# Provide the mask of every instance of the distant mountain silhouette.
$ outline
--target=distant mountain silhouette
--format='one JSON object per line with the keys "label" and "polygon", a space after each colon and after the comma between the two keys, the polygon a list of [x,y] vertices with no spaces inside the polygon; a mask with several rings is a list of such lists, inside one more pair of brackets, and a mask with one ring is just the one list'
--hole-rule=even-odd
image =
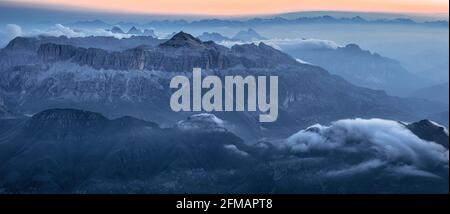
{"label": "distant mountain silhouette", "polygon": [[132,28],[131,27],[127,33],[128,34],[140,35],[144,33],[139,29],[134,26]]}
{"label": "distant mountain silhouette", "polygon": [[252,41],[264,40],[268,38],[266,38],[258,34],[255,30],[251,29],[249,29],[245,31],[240,31],[231,39],[235,40],[247,42]]}
{"label": "distant mountain silhouette", "polygon": [[334,74],[341,76],[355,85],[377,89],[384,90],[391,94],[395,95],[408,96],[411,91],[430,84],[431,81],[424,80],[409,72],[397,61],[366,50],[361,49],[357,44],[349,44],[343,47],[331,48],[316,47],[306,48],[300,45],[298,46],[292,46],[280,47],[285,51],[293,56],[302,60],[322,67]]}
{"label": "distant mountain silhouette", "polygon": [[114,26],[110,31],[113,33],[119,33],[124,34],[125,33],[120,27],[116,26]]}
{"label": "distant mountain silhouette", "polygon": [[204,32],[204,33],[197,37],[198,38],[203,41],[213,41],[217,42],[224,41],[232,41],[232,39],[222,35],[218,33],[212,33]]}
{"label": "distant mountain silhouette", "polygon": [[[249,28],[257,26],[271,25],[300,24],[370,24],[377,25],[375,24],[396,25],[412,25],[438,27],[448,27],[449,25],[448,21],[444,20],[419,22],[409,18],[394,18],[372,19],[365,19],[358,15],[351,17],[339,17],[328,15],[304,16],[298,15],[300,16],[291,16],[291,18],[276,17],[270,18],[254,18],[246,20],[207,19],[204,19],[191,21],[183,20],[156,20],[145,23],[142,25],[143,27],[162,28],[166,28],[170,27],[179,29],[185,27],[206,27],[210,26],[217,27],[230,27]],[[68,26],[76,27],[101,28],[108,28],[115,25],[126,26],[141,26],[137,23],[109,23],[99,20],[94,20],[92,21],[80,21],[68,24]]]}

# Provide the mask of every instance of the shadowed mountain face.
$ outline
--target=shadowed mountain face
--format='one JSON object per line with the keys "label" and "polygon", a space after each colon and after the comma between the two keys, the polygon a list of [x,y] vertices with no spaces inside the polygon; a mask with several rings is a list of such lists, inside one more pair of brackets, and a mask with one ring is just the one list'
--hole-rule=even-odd
{"label": "shadowed mountain face", "polygon": [[[261,134],[261,125],[272,130],[286,129],[290,131],[316,123],[327,123],[334,120],[359,117],[368,118],[377,117],[407,121],[411,121],[433,113],[445,111],[448,106],[417,99],[401,99],[388,96],[383,92],[357,87],[337,76],[331,75],[320,67],[300,63],[288,55],[263,43],[255,44],[236,45],[230,48],[218,45],[213,42],[204,42],[184,32],[180,32],[167,41],[156,40],[146,37],[152,41],[158,41],[157,45],[141,46],[120,51],[95,47],[88,48],[90,39],[102,39],[97,37],[61,39],[65,42],[51,42],[62,38],[47,38],[48,42],[42,38],[15,38],[0,54],[1,69],[0,78],[0,86],[5,92],[4,102],[13,111],[23,114],[35,113],[49,108],[60,107],[75,107],[100,112],[110,117],[117,117],[128,115],[161,123],[173,123],[187,117],[189,113],[174,113],[169,107],[169,99],[172,92],[169,88],[170,79],[181,72],[189,74],[194,67],[200,67],[207,73],[217,75],[222,78],[227,75],[279,76],[279,104],[280,112],[277,122],[268,124],[258,124],[257,113],[245,112],[225,112],[217,113],[220,117],[234,122],[243,133],[250,133],[247,137]],[[78,41],[84,44],[80,46],[67,43]],[[116,41],[130,41],[124,39]]]}
{"label": "shadowed mountain face", "polygon": [[332,73],[341,76],[345,79],[353,84],[374,89],[386,90],[389,94],[407,96],[412,90],[420,88],[433,82],[421,79],[408,71],[404,68],[396,61],[362,49],[357,44],[350,44],[344,47],[332,48],[304,48],[295,46],[282,48],[288,53],[295,57],[307,62],[320,66]]}
{"label": "shadowed mountain face", "polygon": [[[421,140],[400,123],[380,120],[353,120],[337,121],[327,128],[317,125],[301,131],[286,139],[270,142],[259,142],[251,146],[225,128],[228,122],[210,114],[193,115],[169,128],[160,128],[157,124],[130,117],[123,117],[111,120],[98,113],[71,109],[49,109],[24,120],[0,120],[0,192],[5,193],[446,193],[448,189],[448,150],[436,143]],[[429,133],[427,129],[432,128],[441,141],[445,139],[444,132],[428,122],[408,125],[416,133]],[[422,139],[430,139],[428,135]],[[448,146],[448,132],[446,136]]]}
{"label": "shadowed mountain face", "polygon": [[436,123],[429,120],[424,120],[406,125],[406,127],[410,130],[416,135],[425,140],[435,142],[443,146],[448,149],[449,147],[449,134],[448,129]]}
{"label": "shadowed mountain face", "polygon": [[[13,127],[15,131],[1,130],[2,139],[0,145],[0,172],[2,191],[13,192],[61,192],[96,191],[105,192],[110,190],[122,192],[129,192],[132,185],[132,180],[140,179],[144,182],[160,182],[151,178],[159,174],[170,174],[172,170],[179,170],[179,176],[191,169],[193,173],[205,173],[209,170],[227,174],[233,168],[237,168],[251,159],[227,148],[231,147],[245,154],[246,147],[238,137],[228,132],[204,129],[200,132],[185,131],[177,129],[161,129],[156,124],[129,117],[124,117],[113,120],[108,119],[99,114],[80,110],[62,109],[55,109],[42,112]],[[170,191],[170,187],[145,185],[147,189],[140,191],[159,192]],[[117,186],[106,187],[110,181],[111,186],[115,182],[131,185],[122,190]],[[172,187],[181,192],[184,187],[179,185]],[[201,191],[202,187],[197,186],[197,191]],[[172,177],[174,182],[178,177]]]}

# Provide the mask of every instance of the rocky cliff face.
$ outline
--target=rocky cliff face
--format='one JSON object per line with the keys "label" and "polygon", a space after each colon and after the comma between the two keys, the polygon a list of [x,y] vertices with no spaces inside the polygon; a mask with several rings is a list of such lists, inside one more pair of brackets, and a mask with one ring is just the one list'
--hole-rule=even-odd
{"label": "rocky cliff face", "polygon": [[102,49],[92,48],[87,49],[85,48],[79,48],[69,45],[59,45],[50,43],[40,45],[37,53],[40,58],[46,62],[67,61],[75,62],[80,65],[87,65],[97,69],[113,69],[117,70],[136,69],[144,69],[144,59],[145,61],[144,49],[140,48],[133,49],[121,52],[113,52],[111,53]]}
{"label": "rocky cliff face", "polygon": [[51,60],[64,61],[68,60],[81,65],[87,65],[99,69],[113,69],[117,70],[136,69],[159,70],[173,72],[191,72],[193,67],[199,67],[207,70],[212,69],[219,70],[241,65],[247,68],[275,68],[280,65],[301,67],[302,66],[289,56],[263,43],[256,45],[253,44],[249,45],[235,46],[230,49],[216,44],[213,42],[203,42],[196,38],[183,32],[180,32],[167,41],[154,48],[149,48],[141,47],[119,52],[108,52],[101,49],[87,48],[78,48],[66,45],[51,44],[42,44],[39,48],[38,53],[40,57],[46,61],[53,61]]}
{"label": "rocky cliff face", "polygon": [[[87,60],[94,60],[89,58],[94,56],[99,51],[101,55],[105,55],[105,52],[122,51],[139,47],[143,48],[144,47],[149,48],[154,47],[165,41],[154,38],[151,36],[132,36],[128,38],[117,39],[113,37],[95,36],[69,38],[65,36],[55,37],[40,36],[38,37],[18,37],[12,40],[5,48],[0,51],[0,69],[5,69],[20,65],[35,64],[41,63],[38,58],[51,59],[57,59],[66,60],[70,57],[75,55],[74,51],[79,51],[83,53],[77,53],[78,55],[89,54],[82,57]],[[88,49],[96,49],[94,50],[90,50],[89,53],[81,48]]]}
{"label": "rocky cliff face", "polygon": [[[365,117],[377,117],[410,121],[422,115],[443,111],[447,107],[412,99],[401,99],[388,96],[383,92],[357,87],[336,76],[331,75],[320,67],[299,63],[291,57],[263,43],[258,44],[237,45],[229,49],[211,42],[203,42],[182,31],[169,40],[153,47],[143,46],[120,51],[114,51],[97,48],[87,48],[66,44],[44,43],[39,45],[35,51],[24,48],[35,56],[35,60],[31,63],[24,62],[2,70],[0,74],[0,87],[6,91],[5,103],[14,111],[28,114],[54,107],[73,107],[100,112],[110,117],[129,115],[161,123],[178,121],[186,117],[186,113],[174,113],[169,106],[169,99],[172,92],[169,88],[170,78],[180,72],[191,72],[193,67],[201,67],[206,71],[222,77],[226,75],[257,76],[279,75],[279,104],[280,112],[278,122],[263,125],[274,129],[282,128],[295,129],[319,122],[324,123],[342,118]],[[243,125],[240,129],[247,133],[256,133],[262,130],[256,119],[257,115],[250,112],[222,112],[217,116]],[[2,51],[13,52],[7,49]]]}

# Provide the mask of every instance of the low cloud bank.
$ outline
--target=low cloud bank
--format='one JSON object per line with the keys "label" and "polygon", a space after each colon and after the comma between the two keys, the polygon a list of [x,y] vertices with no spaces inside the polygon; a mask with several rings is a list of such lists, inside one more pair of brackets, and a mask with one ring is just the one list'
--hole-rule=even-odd
{"label": "low cloud bank", "polygon": [[333,122],[330,126],[316,125],[312,126],[293,135],[282,142],[279,147],[287,150],[300,157],[307,156],[323,156],[334,166],[332,169],[323,171],[324,176],[348,176],[361,173],[367,173],[378,171],[378,174],[388,174],[398,176],[416,176],[434,178],[439,178],[441,175],[448,176],[449,153],[447,149],[436,143],[423,140],[418,137],[398,122],[379,119],[349,119]]}
{"label": "low cloud bank", "polygon": [[[293,48],[301,50],[315,50],[332,49],[336,49],[341,46],[336,43],[332,41],[328,40],[312,39],[303,39],[300,38],[296,39],[273,39],[253,41],[253,43],[259,44],[260,42],[264,42],[264,43],[273,47],[279,50],[281,50]],[[230,41],[222,41],[218,43],[227,47],[230,47],[234,45],[239,45],[248,43],[252,42]]]}
{"label": "low cloud bank", "polygon": [[113,37],[121,39],[122,38],[127,38],[133,36],[129,34],[114,33],[105,29],[97,28],[99,29],[83,29],[73,28],[60,24],[56,24],[49,27],[45,29],[32,29],[25,32],[20,25],[13,24],[9,24],[0,29],[0,39],[3,43],[8,42],[14,38],[18,36],[36,36],[40,35],[47,36],[54,36],[58,37],[59,36],[76,37],[99,36],[106,36]]}
{"label": "low cloud bank", "polygon": [[114,33],[110,31],[103,29],[76,29],[65,26],[61,24],[57,24],[45,30],[33,30],[30,32],[30,36],[42,35],[49,36],[59,36],[76,37],[97,36],[108,36],[118,38],[127,38],[131,36],[132,35],[119,33]]}

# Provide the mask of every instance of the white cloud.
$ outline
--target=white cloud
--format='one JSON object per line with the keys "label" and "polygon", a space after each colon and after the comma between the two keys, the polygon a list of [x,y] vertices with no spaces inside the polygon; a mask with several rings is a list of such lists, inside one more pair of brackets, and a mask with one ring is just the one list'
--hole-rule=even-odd
{"label": "white cloud", "polygon": [[[384,120],[380,119],[347,119],[334,122],[329,126],[314,125],[291,136],[285,140],[280,148],[287,148],[292,152],[301,155],[324,153],[331,154],[328,158],[336,158],[336,165],[340,160],[343,165],[325,173],[327,176],[337,176],[348,175],[361,172],[368,171],[384,166],[389,167],[391,171],[400,174],[408,174],[412,175],[434,177],[433,173],[427,171],[438,166],[448,169],[449,158],[447,149],[436,143],[423,140],[415,135],[403,125],[395,121]],[[349,159],[338,159],[342,157],[346,157]]]}
{"label": "white cloud", "polygon": [[[301,50],[327,49],[336,49],[341,46],[336,43],[332,41],[328,40],[312,39],[304,39],[298,38],[296,39],[272,39],[255,41],[252,43],[258,44],[262,42],[275,48],[279,50],[291,49],[293,48]],[[248,44],[252,42],[232,41],[222,41],[217,43],[229,47],[237,45]]]}
{"label": "white cloud", "polygon": [[277,47],[280,49],[292,48],[305,50],[318,49],[336,49],[340,46],[334,42],[329,40],[311,39],[304,39],[299,38],[295,39],[274,39],[263,41],[265,43],[272,46]]}
{"label": "white cloud", "polygon": [[206,113],[199,113],[201,114],[196,114],[189,116],[186,120],[180,121],[176,124],[176,127],[183,130],[199,130],[208,131],[213,130],[218,131],[222,131],[226,130],[226,122],[212,114]]}
{"label": "white cloud", "polygon": [[13,24],[7,24],[6,27],[6,34],[10,39],[11,37],[11,39],[16,37],[24,35],[23,34],[22,29],[19,25]]}
{"label": "white cloud", "polygon": [[98,36],[108,36],[117,38],[121,39],[122,38],[127,38],[132,36],[128,34],[114,33],[110,31],[103,29],[100,28],[96,29],[75,29],[65,26],[61,24],[57,24],[45,30],[38,30],[36,29],[31,31],[30,36],[42,35],[47,36],[58,36],[77,37]]}
{"label": "white cloud", "polygon": [[313,65],[313,64],[298,58],[296,58],[296,61],[300,63],[305,64]]}
{"label": "white cloud", "polygon": [[231,151],[232,152],[237,154],[241,156],[248,156],[250,155],[246,152],[239,149],[234,145],[230,144],[231,145],[224,145],[224,148]]}
{"label": "white cloud", "polygon": [[16,37],[25,35],[24,34],[22,29],[19,25],[13,24],[6,24],[8,25],[1,26],[0,29],[0,48],[7,44],[8,42]]}

